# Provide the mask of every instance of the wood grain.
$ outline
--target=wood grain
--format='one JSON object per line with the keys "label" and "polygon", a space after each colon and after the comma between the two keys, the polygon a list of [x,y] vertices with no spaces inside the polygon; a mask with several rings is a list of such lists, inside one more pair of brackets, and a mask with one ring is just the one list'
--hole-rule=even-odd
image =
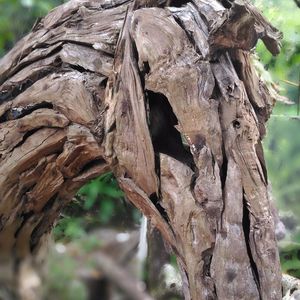
{"label": "wood grain", "polygon": [[252,50],[260,37],[270,52],[275,55],[279,53],[281,33],[270,24],[253,5],[246,1],[194,0],[190,1],[110,0],[72,0],[53,10],[34,27],[0,62],[0,266],[8,274],[0,278],[0,287],[4,286],[21,299],[39,299],[38,294],[21,294],[14,270],[22,270],[23,264],[37,270],[41,265],[39,254],[62,209],[85,182],[109,170],[114,172],[128,199],[140,209],[158,229],[176,256],[182,276],[185,299],[201,300],[214,299],[251,299],[274,300],[281,299],[281,272],[268,191],[268,182],[261,141],[265,134],[265,123],[269,118],[275,100],[251,63]]}

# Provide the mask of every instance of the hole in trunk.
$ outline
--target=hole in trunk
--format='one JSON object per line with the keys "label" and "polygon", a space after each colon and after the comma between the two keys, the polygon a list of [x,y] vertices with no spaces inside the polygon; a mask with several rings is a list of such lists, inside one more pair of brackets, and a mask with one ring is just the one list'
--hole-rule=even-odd
{"label": "hole in trunk", "polygon": [[25,107],[14,107],[4,113],[0,118],[0,123],[5,122],[10,120],[14,120],[19,119],[29,114],[38,109],[44,108],[53,109],[53,105],[51,103],[44,101],[34,105],[30,105]]}
{"label": "hole in trunk", "polygon": [[168,6],[179,7],[181,7],[186,4],[192,2],[189,0],[171,0],[167,1]]}
{"label": "hole in trunk", "polygon": [[232,1],[228,0],[222,0],[221,2],[224,7],[228,9],[232,7]]}
{"label": "hole in trunk", "polygon": [[101,81],[99,84],[99,87],[103,89],[105,89],[107,85],[108,79],[107,77],[102,80]]}
{"label": "hole in trunk", "polygon": [[149,127],[155,153],[163,153],[168,155],[188,165],[192,164],[193,160],[192,156],[190,152],[183,143],[181,136],[179,132],[174,126],[178,124],[178,121],[169,103],[167,98],[162,94],[153,92],[148,90],[146,93],[149,105]]}
{"label": "hole in trunk", "polygon": [[236,120],[234,120],[233,123],[233,127],[237,129],[239,129],[241,126],[240,121]]}

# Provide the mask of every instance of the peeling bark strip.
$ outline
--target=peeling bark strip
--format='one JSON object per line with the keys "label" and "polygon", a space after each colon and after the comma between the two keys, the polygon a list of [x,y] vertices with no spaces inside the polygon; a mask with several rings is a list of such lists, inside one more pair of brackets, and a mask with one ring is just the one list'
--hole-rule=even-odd
{"label": "peeling bark strip", "polygon": [[0,281],[0,286],[18,292],[18,278],[13,277],[13,270],[19,270],[24,260],[38,264],[37,254],[61,210],[84,183],[108,170],[113,170],[127,196],[151,221],[159,230],[176,255],[183,277],[185,298],[194,300],[215,299],[281,299],[281,275],[267,188],[267,176],[261,144],[265,131],[265,124],[272,110],[274,100],[252,66],[250,51],[260,37],[273,55],[279,52],[281,36],[248,1],[194,0],[189,1],[73,0],[52,11],[33,28],[32,32],[21,40],[0,62],[0,259],[1,269],[11,270]]}

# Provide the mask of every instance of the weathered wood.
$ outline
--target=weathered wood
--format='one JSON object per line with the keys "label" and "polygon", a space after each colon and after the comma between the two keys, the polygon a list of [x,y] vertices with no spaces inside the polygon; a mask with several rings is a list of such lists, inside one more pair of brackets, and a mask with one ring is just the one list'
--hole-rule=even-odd
{"label": "weathered wood", "polygon": [[158,229],[177,257],[183,280],[185,299],[254,299],[273,300],[281,299],[281,277],[273,221],[267,189],[268,183],[261,142],[265,132],[265,125],[274,104],[274,99],[251,65],[251,51],[260,37],[273,55],[279,52],[281,36],[248,1],[214,1],[201,0],[185,1],[77,0],[72,0],[52,11],[0,61],[0,265],[10,271],[6,277],[0,279],[0,285],[17,292],[19,287],[12,270],[22,270],[23,261],[35,263],[36,255],[64,206],[84,183],[108,170],[113,170],[128,199],[139,208]]}

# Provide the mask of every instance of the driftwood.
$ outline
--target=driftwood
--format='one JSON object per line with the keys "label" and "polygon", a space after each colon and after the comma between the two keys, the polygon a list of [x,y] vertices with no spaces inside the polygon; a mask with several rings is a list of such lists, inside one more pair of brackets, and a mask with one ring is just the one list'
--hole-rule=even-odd
{"label": "driftwood", "polygon": [[268,183],[261,142],[265,132],[265,124],[275,102],[251,65],[251,51],[260,37],[272,54],[276,55],[280,48],[279,40],[281,36],[249,2],[240,0],[143,1],[119,0],[73,0],[53,10],[34,27],[0,62],[0,261],[2,273],[0,285],[17,292],[18,277],[14,276],[25,258],[35,258],[43,242],[43,236],[50,232],[61,210],[84,183],[106,171],[113,170],[128,199],[138,207],[158,229],[177,257],[182,275],[185,298],[194,300],[207,299],[281,299],[281,274],[267,187]]}

